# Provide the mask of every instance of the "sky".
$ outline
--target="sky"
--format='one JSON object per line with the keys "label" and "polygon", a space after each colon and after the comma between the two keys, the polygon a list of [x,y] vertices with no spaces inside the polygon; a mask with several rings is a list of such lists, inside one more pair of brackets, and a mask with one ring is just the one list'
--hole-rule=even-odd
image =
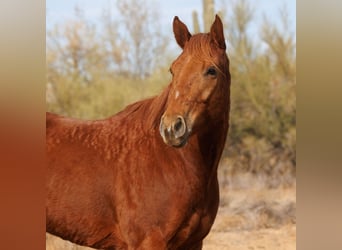
{"label": "sky", "polygon": [[[85,17],[95,23],[100,19],[104,8],[115,5],[115,0],[46,0],[46,26],[48,30],[56,24],[63,23],[73,18],[75,5],[79,6],[83,9]],[[245,0],[252,5],[254,18],[249,31],[256,40],[258,40],[260,27],[264,16],[272,23],[274,23],[280,27],[281,20],[280,19],[279,11],[282,7],[286,7],[289,17],[290,25],[290,29],[294,36],[296,35],[296,0]],[[158,10],[161,20],[161,25],[166,34],[172,34],[172,21],[174,16],[178,16],[185,24],[186,22],[191,32],[192,24],[192,13],[195,9],[198,12],[200,21],[202,16],[202,0],[152,0],[154,7]],[[217,9],[224,4],[229,12],[229,5],[230,5],[238,0],[215,0],[215,8]]]}

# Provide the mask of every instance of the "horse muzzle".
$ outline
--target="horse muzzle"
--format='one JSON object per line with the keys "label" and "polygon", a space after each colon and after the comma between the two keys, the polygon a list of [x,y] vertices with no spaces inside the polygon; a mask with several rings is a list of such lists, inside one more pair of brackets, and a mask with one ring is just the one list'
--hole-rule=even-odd
{"label": "horse muzzle", "polygon": [[190,130],[187,125],[186,121],[183,116],[178,115],[169,117],[164,114],[161,119],[160,124],[159,130],[164,142],[168,145],[175,147],[181,147],[185,145],[189,136],[190,132]]}

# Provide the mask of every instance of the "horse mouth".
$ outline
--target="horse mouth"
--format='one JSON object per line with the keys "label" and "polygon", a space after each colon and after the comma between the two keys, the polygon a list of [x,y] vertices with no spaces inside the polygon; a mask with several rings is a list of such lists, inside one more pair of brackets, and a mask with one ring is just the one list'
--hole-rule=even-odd
{"label": "horse mouth", "polygon": [[171,136],[167,137],[162,136],[164,143],[168,145],[176,148],[180,148],[186,145],[188,140],[188,133],[185,134],[185,135],[179,138],[175,138]]}
{"label": "horse mouth", "polygon": [[187,124],[185,120],[182,116],[178,116],[174,119],[168,120],[171,122],[166,123],[164,119],[164,117],[162,117],[160,124],[159,131],[162,138],[165,144],[178,148],[185,146],[187,142],[190,132],[188,128]]}

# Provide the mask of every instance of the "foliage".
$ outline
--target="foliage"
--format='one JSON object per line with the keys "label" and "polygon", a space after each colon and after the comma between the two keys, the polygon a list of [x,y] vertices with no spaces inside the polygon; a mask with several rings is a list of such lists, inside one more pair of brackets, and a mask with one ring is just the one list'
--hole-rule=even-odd
{"label": "foliage", "polygon": [[281,11],[283,27],[277,27],[265,18],[260,33],[262,44],[256,44],[252,39],[248,31],[249,26],[253,19],[253,8],[244,1],[239,1],[233,7],[230,17],[226,10],[222,10],[225,15],[225,21],[229,20],[230,25],[226,24],[229,43],[229,55],[231,63],[230,68],[232,74],[230,131],[225,153],[229,157],[236,162],[246,160],[244,166],[236,167],[236,171],[251,171],[255,173],[266,172],[271,176],[280,174],[276,167],[281,163],[288,162],[281,167],[288,169],[283,171],[295,174],[296,120],[296,70],[295,42],[288,28],[289,21],[284,10]]}
{"label": "foliage", "polygon": [[[167,40],[153,18],[158,18],[157,13],[143,0],[132,0],[124,3],[117,1],[117,7],[122,13],[121,20],[114,19],[110,8],[104,9],[100,27],[93,24],[84,17],[83,12],[79,7],[75,7],[75,19],[69,20],[65,24],[56,26],[52,29],[47,31],[47,47],[46,56],[47,78],[47,110],[69,116],[87,119],[97,119],[112,115],[130,103],[149,96],[157,94],[170,81],[166,66],[169,61],[166,51],[167,47]],[[130,17],[135,15],[136,19]]]}

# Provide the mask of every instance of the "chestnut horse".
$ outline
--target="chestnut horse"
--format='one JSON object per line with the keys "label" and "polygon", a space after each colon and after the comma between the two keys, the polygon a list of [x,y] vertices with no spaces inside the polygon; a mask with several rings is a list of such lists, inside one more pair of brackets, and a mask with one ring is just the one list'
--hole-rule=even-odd
{"label": "chestnut horse", "polygon": [[176,41],[183,51],[171,66],[172,81],[159,96],[134,103],[112,117],[103,120],[83,121],[47,113],[46,128],[47,152],[47,177],[46,226],[47,232],[81,245],[102,249],[202,249],[202,241],[209,232],[216,216],[219,202],[219,190],[217,176],[217,168],[224,146],[229,124],[230,90],[229,62],[225,51],[226,47],[221,20],[217,15],[209,33],[191,35],[185,24],[175,17],[173,23],[173,29]]}

